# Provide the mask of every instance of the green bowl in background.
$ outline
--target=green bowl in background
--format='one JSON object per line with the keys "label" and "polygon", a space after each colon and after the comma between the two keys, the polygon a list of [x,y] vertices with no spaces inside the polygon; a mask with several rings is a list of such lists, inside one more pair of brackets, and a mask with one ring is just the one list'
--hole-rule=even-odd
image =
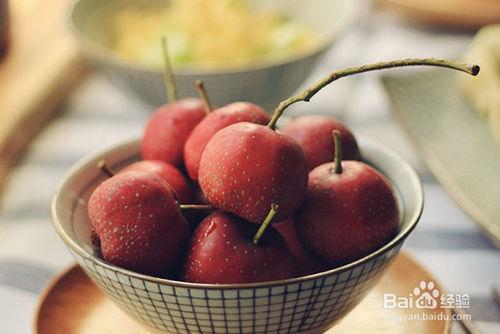
{"label": "green bowl in background", "polygon": [[[255,65],[230,69],[209,70],[184,68],[174,69],[179,98],[198,96],[193,82],[198,79],[205,81],[213,106],[221,106],[238,100],[256,103],[271,111],[280,101],[289,96],[305,81],[318,61],[334,43],[351,22],[356,12],[356,5],[353,1],[333,0],[318,0],[311,2],[296,0],[279,1],[249,0],[251,7],[259,8],[267,7],[303,23],[318,33],[321,41],[318,47],[297,56],[291,56],[279,61],[260,62]],[[70,27],[76,37],[83,52],[94,67],[101,71],[128,94],[133,95],[148,104],[156,106],[166,102],[166,94],[161,69],[150,68],[121,58],[108,47],[112,40],[112,15],[127,6],[156,6],[169,3],[163,0],[80,0],[75,2],[70,11]]]}

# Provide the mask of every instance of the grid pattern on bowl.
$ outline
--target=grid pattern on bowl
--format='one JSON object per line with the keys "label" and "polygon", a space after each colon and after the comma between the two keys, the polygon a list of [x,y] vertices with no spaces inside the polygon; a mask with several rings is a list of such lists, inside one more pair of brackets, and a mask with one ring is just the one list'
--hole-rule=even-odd
{"label": "grid pattern on bowl", "polygon": [[375,283],[385,267],[401,247],[402,242],[390,250],[366,262],[345,271],[299,282],[262,287],[246,288],[226,288],[220,289],[177,286],[133,277],[115,268],[104,266],[89,255],[84,257],[70,250],[79,263],[98,286],[124,310],[135,319],[153,329],[169,333],[292,333],[320,329],[325,329],[353,308]]}

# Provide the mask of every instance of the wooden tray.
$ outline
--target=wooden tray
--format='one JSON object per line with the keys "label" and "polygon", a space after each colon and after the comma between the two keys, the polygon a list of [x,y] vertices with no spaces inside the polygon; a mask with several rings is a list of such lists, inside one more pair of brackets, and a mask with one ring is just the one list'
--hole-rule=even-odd
{"label": "wooden tray", "polygon": [[397,11],[409,19],[427,24],[447,27],[477,29],[483,25],[500,22],[500,3],[496,0],[377,0],[381,4]]}
{"label": "wooden tray", "polygon": [[[99,290],[90,280],[78,266],[73,266],[53,280],[42,295],[35,315],[34,330],[35,334],[69,334],[114,333],[127,334],[150,333],[130,318]],[[434,282],[442,294],[443,292],[436,280],[410,256],[403,252],[397,257],[371,292],[361,303],[338,324],[326,332],[330,334],[353,333],[393,333],[418,334],[422,333],[433,334],[449,333],[450,325],[450,320],[411,320],[407,321],[385,320],[384,315],[399,316],[424,313],[428,315],[436,315],[441,312],[449,319],[451,315],[450,309],[418,309],[414,308],[383,310],[383,293],[393,293],[399,296],[407,296],[422,280]]]}
{"label": "wooden tray", "polygon": [[0,60],[0,189],[12,165],[57,108],[61,101],[65,98],[82,76],[84,72],[83,60],[79,53],[76,43],[66,30],[66,13],[69,0],[10,0],[10,23],[9,49],[5,57]]}

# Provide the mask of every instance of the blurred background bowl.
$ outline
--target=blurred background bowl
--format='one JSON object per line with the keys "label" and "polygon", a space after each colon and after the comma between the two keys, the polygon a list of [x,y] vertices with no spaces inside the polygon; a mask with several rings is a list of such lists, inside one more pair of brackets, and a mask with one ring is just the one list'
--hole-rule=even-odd
{"label": "blurred background bowl", "polygon": [[307,276],[279,281],[239,285],[221,285],[195,284],[147,276],[114,266],[100,259],[95,253],[90,238],[90,227],[86,204],[91,193],[105,178],[95,164],[104,157],[115,171],[139,158],[139,140],[133,140],[110,148],[84,158],[69,171],[54,197],[52,205],[52,215],[54,227],[78,263],[101,290],[129,315],[148,327],[168,333],[295,333],[303,332],[320,333],[333,325],[357,305],[374,285],[388,264],[399,251],[405,240],[417,224],[423,208],[423,195],[420,181],[416,173],[403,159],[384,147],[361,139],[360,146],[367,162],[386,175],[392,183],[400,200],[401,217],[400,232],[384,246],[361,259],[335,269]]}
{"label": "blurred background bowl", "polygon": [[[334,0],[317,0],[310,2],[299,0],[280,0],[276,1],[250,0],[248,2],[251,8],[268,8],[300,22],[311,28],[320,37],[320,44],[307,52],[287,57],[282,60],[266,62],[234,69],[207,70],[182,68],[174,68],[179,98],[197,96],[194,84],[195,79],[202,79],[205,83],[214,107],[240,100],[257,103],[270,111],[282,100],[290,95],[307,79],[316,64],[352,21],[357,9],[354,1]],[[111,79],[119,87],[150,105],[155,106],[165,103],[166,97],[162,71],[125,60],[118,56],[108,47],[113,38],[112,23],[113,14],[129,6],[143,7],[169,4],[167,0],[80,0],[75,3],[70,12],[70,24],[83,52],[93,65]]]}

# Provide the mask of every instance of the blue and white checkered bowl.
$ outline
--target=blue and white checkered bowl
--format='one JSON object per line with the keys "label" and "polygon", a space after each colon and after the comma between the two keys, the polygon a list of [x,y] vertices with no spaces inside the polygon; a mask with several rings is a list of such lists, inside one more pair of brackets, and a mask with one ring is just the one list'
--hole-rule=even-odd
{"label": "blue and white checkered bowl", "polygon": [[139,159],[139,140],[134,140],[107,149],[83,159],[73,167],[64,178],[53,200],[52,213],[54,227],[78,263],[103,292],[132,317],[153,330],[170,333],[319,333],[332,326],[360,302],[383,272],[388,263],[397,253],[419,220],[423,207],[423,195],[421,183],[415,171],[401,158],[386,148],[370,141],[359,141],[363,155],[367,162],[386,175],[392,182],[400,199],[401,217],[400,232],[386,245],[361,259],[338,268],[307,276],[279,281],[250,284],[226,285],[195,284],[147,276],[114,266],[97,257],[92,247],[86,203],[92,191],[105,178],[96,167],[97,160],[105,158],[113,169],[117,169]]}
{"label": "blue and white checkered bowl", "polygon": [[[294,92],[313,70],[316,63],[337,40],[354,19],[357,7],[355,1],[333,0],[316,0],[312,2],[299,0],[274,1],[260,0],[248,0],[251,6],[256,8],[269,7],[305,23],[316,31],[322,41],[318,47],[300,55],[288,57],[282,60],[253,65],[238,69],[207,70],[184,68],[175,68],[175,80],[180,98],[198,96],[193,83],[197,79],[201,79],[205,82],[213,106],[221,106],[238,100],[256,103],[269,110]],[[76,37],[83,52],[95,67],[100,70],[122,89],[149,104],[156,106],[164,103],[166,99],[162,70],[143,66],[124,60],[113,53],[107,46],[113,38],[110,19],[114,13],[124,7],[133,5],[148,6],[168,3],[168,0],[77,0],[71,10],[69,19],[71,29]]]}

